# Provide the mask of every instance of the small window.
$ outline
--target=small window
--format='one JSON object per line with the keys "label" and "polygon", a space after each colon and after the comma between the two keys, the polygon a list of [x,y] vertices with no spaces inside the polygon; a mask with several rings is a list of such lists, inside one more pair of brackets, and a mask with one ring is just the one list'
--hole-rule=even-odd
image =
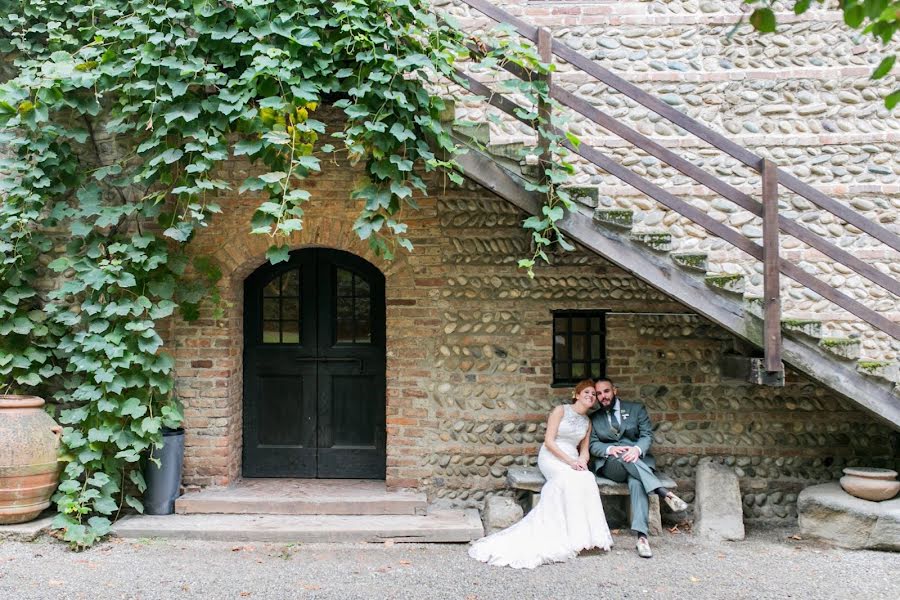
{"label": "small window", "polygon": [[605,338],[606,334],[605,311],[554,311],[553,316],[553,385],[572,385],[586,378],[595,379],[606,375]]}
{"label": "small window", "polygon": [[262,344],[299,344],[301,333],[301,313],[300,269],[296,269],[276,276],[263,288],[263,309]]}
{"label": "small window", "polygon": [[371,344],[371,306],[370,287],[368,282],[358,274],[341,268],[336,268],[336,297],[335,326],[337,344]]}

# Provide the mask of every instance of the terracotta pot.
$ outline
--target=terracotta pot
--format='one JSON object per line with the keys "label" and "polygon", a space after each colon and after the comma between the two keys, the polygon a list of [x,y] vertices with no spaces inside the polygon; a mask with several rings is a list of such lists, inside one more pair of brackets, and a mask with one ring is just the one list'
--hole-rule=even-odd
{"label": "terracotta pot", "polygon": [[861,467],[850,467],[842,469],[845,475],[840,479],[840,486],[849,494],[862,499],[873,501],[881,501],[893,498],[900,490],[900,481],[896,481],[897,472],[889,469],[885,469]]}
{"label": "terracotta pot", "polygon": [[0,395],[0,524],[22,523],[35,518],[50,505],[49,499],[58,485],[59,475],[58,453],[62,428],[43,410],[44,400],[39,397]]}

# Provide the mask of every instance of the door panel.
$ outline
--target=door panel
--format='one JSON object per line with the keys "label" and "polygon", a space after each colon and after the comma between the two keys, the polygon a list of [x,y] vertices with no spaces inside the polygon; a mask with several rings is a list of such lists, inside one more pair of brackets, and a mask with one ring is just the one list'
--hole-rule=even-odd
{"label": "door panel", "polygon": [[286,264],[263,266],[245,281],[245,320],[244,477],[384,478],[385,469],[385,309],[383,276],[375,267],[360,258],[344,252],[324,249],[296,251]]}
{"label": "door panel", "polygon": [[331,379],[331,404],[330,408],[333,434],[332,447],[348,447],[352,446],[374,448],[376,443],[377,429],[377,416],[376,403],[363,396],[366,391],[375,387],[375,378],[371,376],[360,375],[335,377]]}

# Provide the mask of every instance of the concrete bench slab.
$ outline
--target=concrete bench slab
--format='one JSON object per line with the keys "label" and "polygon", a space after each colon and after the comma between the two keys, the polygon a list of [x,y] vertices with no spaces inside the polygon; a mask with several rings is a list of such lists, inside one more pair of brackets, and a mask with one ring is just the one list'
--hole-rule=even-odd
{"label": "concrete bench slab", "polygon": [[[537,467],[525,467],[519,466],[509,468],[507,472],[507,482],[512,488],[536,492],[540,492],[546,480]],[[596,480],[601,495],[629,495],[627,483],[615,482],[609,479],[597,476]],[[663,486],[669,489],[677,488],[676,482],[667,476],[657,472],[657,474]]]}
{"label": "concrete bench slab", "polygon": [[[540,470],[536,467],[515,466],[507,469],[507,481],[510,487],[528,492],[531,496],[528,507],[532,507],[537,504],[541,490],[546,481]],[[628,483],[620,483],[599,476],[595,478],[601,495],[618,496],[625,496],[629,495]],[[649,494],[649,534],[658,536],[662,531],[659,497],[655,494]],[[675,481],[661,473],[657,473],[662,485],[670,490],[678,487]]]}

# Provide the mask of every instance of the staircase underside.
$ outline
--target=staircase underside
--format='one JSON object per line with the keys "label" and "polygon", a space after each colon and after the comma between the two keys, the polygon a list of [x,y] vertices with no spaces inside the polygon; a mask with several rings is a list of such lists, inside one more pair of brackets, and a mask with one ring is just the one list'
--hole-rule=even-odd
{"label": "staircase underside", "polygon": [[[761,321],[749,311],[743,300],[712,291],[704,280],[682,269],[667,256],[650,252],[646,246],[611,228],[597,226],[585,207],[569,212],[557,226],[570,238],[629,272],[746,341],[760,347],[762,336]],[[826,386],[870,413],[896,430],[900,430],[900,401],[891,382],[877,381],[857,371],[855,362],[843,361],[822,349],[801,334],[783,331],[783,361],[798,371]],[[468,152],[455,159],[466,176],[531,215],[538,215],[543,202],[542,194],[526,191],[524,177],[503,167],[489,154],[472,146],[462,137],[457,142],[468,147]]]}

